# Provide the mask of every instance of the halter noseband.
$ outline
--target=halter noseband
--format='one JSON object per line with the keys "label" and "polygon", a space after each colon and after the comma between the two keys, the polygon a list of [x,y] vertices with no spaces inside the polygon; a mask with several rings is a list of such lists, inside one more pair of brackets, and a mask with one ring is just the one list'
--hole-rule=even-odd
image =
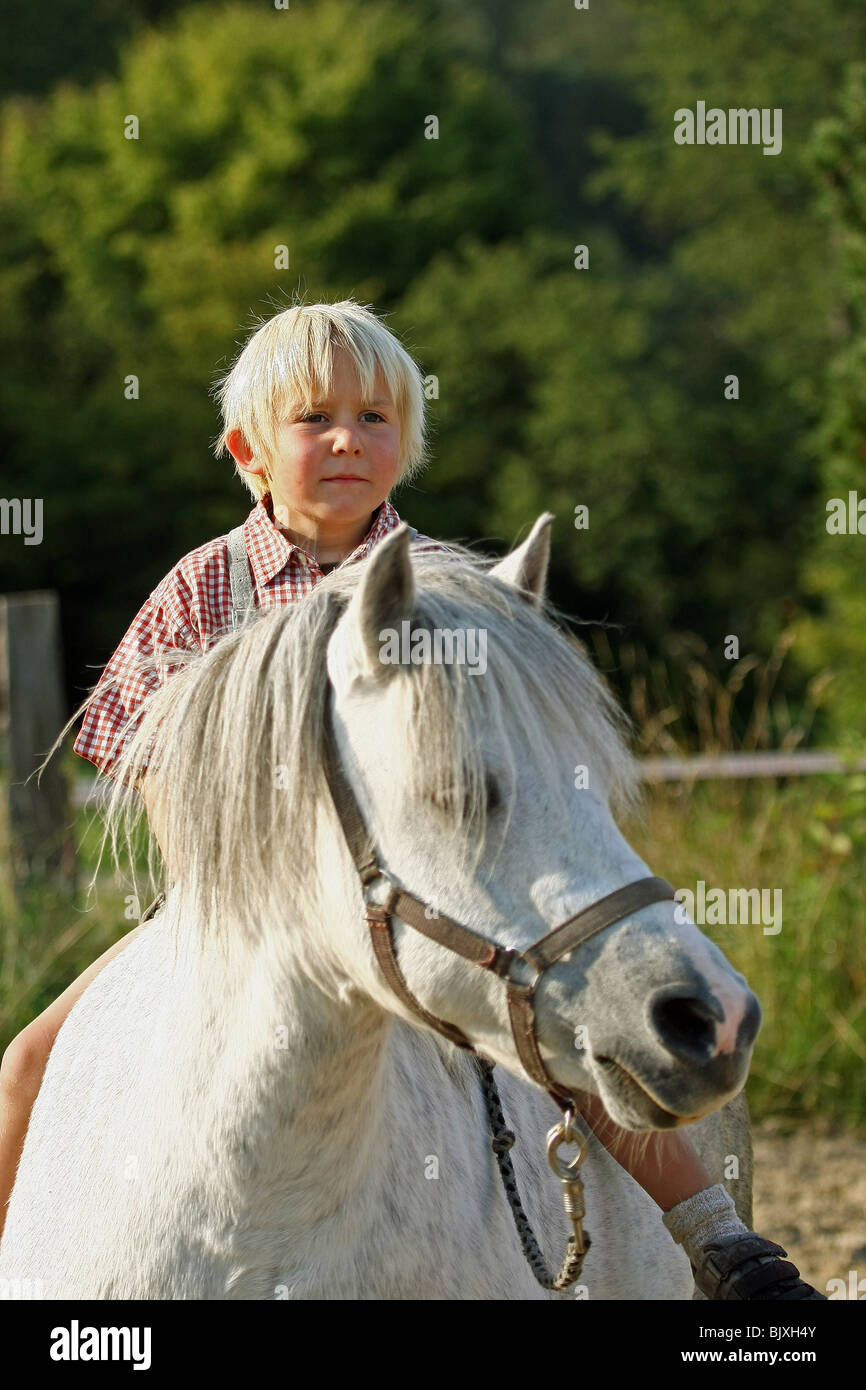
{"label": "halter noseband", "polygon": [[[505,981],[510,1021],[518,1055],[526,1073],[550,1095],[564,1112],[575,1106],[574,1098],[549,1075],[539,1052],[533,1003],[536,988],[546,969],[594,935],[652,903],[676,898],[672,885],[661,877],[647,877],[624,886],[578,912],[523,951],[499,946],[442,914],[428,919],[423,901],[394,884],[378,862],[372,840],[340,760],[334,731],[330,692],[324,716],[324,768],[338,818],[361,881],[374,951],[383,973],[394,993],[413,1013],[455,1045],[474,1054],[476,1049],[458,1027],[434,1016],[417,1001],[408,988],[397,961],[391,920],[392,915],[475,965],[499,976]],[[390,884],[383,904],[369,903],[365,890],[380,876]],[[534,977],[526,982],[527,971]]]}

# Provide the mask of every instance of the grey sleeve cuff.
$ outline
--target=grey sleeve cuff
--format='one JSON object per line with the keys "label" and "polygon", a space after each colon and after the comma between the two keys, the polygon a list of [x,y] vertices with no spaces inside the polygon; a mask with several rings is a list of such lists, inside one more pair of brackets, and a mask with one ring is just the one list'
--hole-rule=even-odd
{"label": "grey sleeve cuff", "polygon": [[744,1233],[749,1230],[737,1215],[735,1207],[723,1184],[719,1183],[697,1193],[661,1215],[664,1224],[675,1242],[683,1246],[692,1264],[696,1265],[702,1248],[713,1238],[727,1234]]}

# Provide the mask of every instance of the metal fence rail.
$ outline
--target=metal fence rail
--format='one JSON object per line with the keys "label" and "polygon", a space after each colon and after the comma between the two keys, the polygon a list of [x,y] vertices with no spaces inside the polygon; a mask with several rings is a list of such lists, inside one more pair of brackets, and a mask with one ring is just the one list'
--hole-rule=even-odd
{"label": "metal fence rail", "polygon": [[742,752],[719,755],[697,755],[681,759],[675,758],[645,759],[641,763],[644,780],[652,782],[799,776],[832,773],[853,773],[866,771],[866,758],[843,758],[829,751],[815,750],[796,752]]}
{"label": "metal fence rail", "polygon": [[[828,751],[815,750],[798,752],[757,752],[733,753],[715,756],[699,755],[683,758],[642,759],[641,766],[643,779],[649,783],[720,779],[744,779],[797,776],[820,774],[866,772],[866,758],[846,759]],[[93,779],[83,776],[75,779],[73,787],[73,804],[83,806],[93,787]]]}

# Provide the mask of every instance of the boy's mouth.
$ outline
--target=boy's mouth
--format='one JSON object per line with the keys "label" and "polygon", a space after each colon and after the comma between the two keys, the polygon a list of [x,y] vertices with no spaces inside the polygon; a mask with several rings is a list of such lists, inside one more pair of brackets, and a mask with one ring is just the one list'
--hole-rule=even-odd
{"label": "boy's mouth", "polygon": [[340,482],[355,481],[368,481],[359,475],[347,474],[342,474],[338,475],[333,475],[323,480],[324,481],[336,481]]}

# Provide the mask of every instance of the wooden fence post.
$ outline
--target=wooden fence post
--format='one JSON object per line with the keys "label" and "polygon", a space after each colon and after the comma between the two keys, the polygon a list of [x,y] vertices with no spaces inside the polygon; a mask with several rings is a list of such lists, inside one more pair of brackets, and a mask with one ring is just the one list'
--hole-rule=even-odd
{"label": "wooden fence post", "polygon": [[26,780],[43,759],[65,721],[58,595],[48,590],[0,595],[0,757],[2,761],[5,842],[8,849],[6,869],[7,886],[12,892],[35,876],[45,876],[74,888],[76,875],[73,819],[57,752],[44,771],[38,785],[36,777]]}

